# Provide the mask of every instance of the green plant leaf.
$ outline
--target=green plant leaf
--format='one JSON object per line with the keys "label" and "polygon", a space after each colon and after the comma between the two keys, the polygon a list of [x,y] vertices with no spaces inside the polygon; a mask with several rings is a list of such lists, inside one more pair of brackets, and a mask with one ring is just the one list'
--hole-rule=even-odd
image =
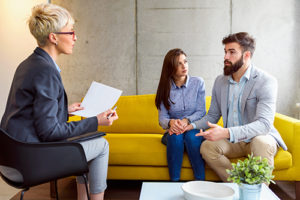
{"label": "green plant leaf", "polygon": [[227,169],[226,171],[229,175],[228,180],[238,184],[243,183],[249,184],[270,183],[270,182],[274,183],[275,182],[271,180],[275,177],[272,174],[273,167],[268,165],[268,161],[265,157],[263,160],[260,156],[254,157],[252,152],[251,156],[250,153],[247,158],[243,161],[239,159],[237,163],[232,163],[232,168],[231,170]]}

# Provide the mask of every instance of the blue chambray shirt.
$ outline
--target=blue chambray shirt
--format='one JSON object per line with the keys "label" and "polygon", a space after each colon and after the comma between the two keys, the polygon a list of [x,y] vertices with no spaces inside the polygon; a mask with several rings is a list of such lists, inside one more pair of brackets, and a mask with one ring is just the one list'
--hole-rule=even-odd
{"label": "blue chambray shirt", "polygon": [[181,119],[188,118],[191,122],[196,121],[202,118],[206,114],[205,103],[205,87],[204,80],[199,77],[193,77],[187,76],[186,83],[180,87],[176,86],[176,84],[172,81],[170,93],[170,100],[175,104],[170,103],[170,108],[168,111],[161,102],[159,113],[159,122],[160,126],[164,129],[169,129],[168,124],[171,119]]}
{"label": "blue chambray shirt", "polygon": [[[243,125],[242,121],[241,110],[241,100],[244,89],[245,83],[249,80],[250,76],[251,66],[250,64],[248,68],[240,80],[240,82],[237,82],[232,79],[232,76],[229,76],[228,80],[229,84],[228,95],[228,110],[227,127],[229,128],[230,138],[230,142],[234,142],[234,136],[231,131],[230,127],[234,127]],[[250,140],[246,140],[245,142],[250,142]]]}
{"label": "blue chambray shirt", "polygon": [[52,60],[55,65],[57,70],[58,70],[58,71],[60,74],[61,70],[54,60],[53,60],[51,56],[50,56]]}

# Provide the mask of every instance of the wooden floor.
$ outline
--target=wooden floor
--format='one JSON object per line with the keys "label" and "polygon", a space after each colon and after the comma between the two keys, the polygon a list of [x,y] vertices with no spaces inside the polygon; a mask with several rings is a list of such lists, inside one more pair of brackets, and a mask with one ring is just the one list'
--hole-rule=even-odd
{"label": "wooden floor", "polygon": [[[140,181],[108,181],[108,187],[105,193],[105,200],[139,200],[140,193],[142,182]],[[76,186],[75,179],[70,178],[66,178],[58,181],[58,187],[60,200],[76,200]],[[275,194],[282,200],[291,200],[295,199],[293,183],[282,182],[278,182],[275,186],[273,183],[270,187]],[[49,183],[41,185],[32,188],[25,193],[24,200],[51,200],[49,193]],[[20,192],[14,196],[11,200],[20,200]],[[282,191],[285,190],[286,192]]]}

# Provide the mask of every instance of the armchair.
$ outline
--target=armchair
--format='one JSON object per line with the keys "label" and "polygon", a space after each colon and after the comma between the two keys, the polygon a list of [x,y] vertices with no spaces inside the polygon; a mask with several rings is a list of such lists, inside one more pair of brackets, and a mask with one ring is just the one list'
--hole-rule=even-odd
{"label": "armchair", "polygon": [[[57,184],[57,179],[58,179],[74,175],[77,176],[84,176],[88,199],[89,199],[86,174],[88,171],[88,167],[85,155],[82,146],[78,143],[72,142],[26,143],[18,141],[9,136],[4,130],[0,128],[0,175],[5,182],[14,187],[22,190],[20,199],[22,200],[25,192],[31,187],[34,186],[51,181],[54,181],[55,185],[56,199],[58,199]],[[14,179],[7,171],[7,167],[20,173],[19,180]]]}

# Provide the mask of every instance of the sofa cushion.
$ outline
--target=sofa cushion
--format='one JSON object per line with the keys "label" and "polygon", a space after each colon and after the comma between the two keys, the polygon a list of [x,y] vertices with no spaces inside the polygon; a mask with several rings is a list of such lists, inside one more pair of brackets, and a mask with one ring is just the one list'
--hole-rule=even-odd
{"label": "sofa cushion", "polygon": [[167,166],[166,155],[166,146],[161,143],[160,140],[162,136],[161,134],[130,134],[116,133],[112,134],[108,133],[105,137],[109,143],[110,148],[109,165],[133,165],[156,166]]}
{"label": "sofa cushion", "polygon": [[[166,146],[161,143],[162,134],[134,134],[114,133],[112,134],[108,133],[105,137],[108,141],[110,146],[110,150],[109,165],[117,165],[140,166],[167,166],[166,151]],[[290,153],[280,148],[274,160],[275,166],[275,170],[287,169],[292,166],[292,157]],[[192,168],[185,152],[182,167]],[[238,159],[233,159],[231,161],[235,163]],[[245,158],[238,158],[243,159]]]}
{"label": "sofa cushion", "polygon": [[158,112],[155,106],[155,94],[150,94],[148,95],[121,96],[116,104],[117,106],[117,111],[119,119],[114,122],[113,125],[108,127],[104,126],[99,126],[97,129],[108,133],[159,133],[161,134],[165,131],[159,126],[158,119]]}
{"label": "sofa cushion", "polygon": [[[97,130],[102,131],[109,133],[158,133],[162,134],[166,131],[159,126],[158,111],[155,105],[155,94],[148,94],[145,95],[121,96],[116,104],[117,106],[117,111],[119,119],[114,122],[112,126],[106,127],[108,126],[99,126]],[[208,110],[211,101],[211,97],[207,95],[206,100],[206,110]],[[223,126],[223,122],[221,117],[218,123],[221,126]]]}

